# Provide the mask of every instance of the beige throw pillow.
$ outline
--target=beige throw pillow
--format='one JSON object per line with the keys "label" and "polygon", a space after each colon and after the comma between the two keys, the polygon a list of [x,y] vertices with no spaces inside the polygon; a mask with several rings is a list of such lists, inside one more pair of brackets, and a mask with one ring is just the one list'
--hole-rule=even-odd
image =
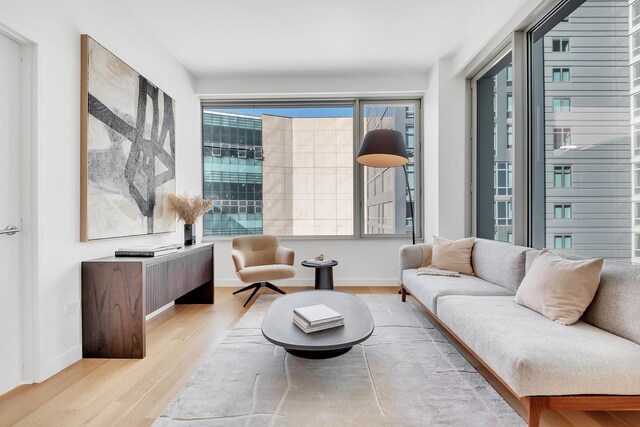
{"label": "beige throw pillow", "polygon": [[515,296],[515,302],[542,314],[546,317],[563,325],[570,325],[578,321],[593,299],[599,286],[601,272],[603,264],[603,259],[578,260],[566,260],[553,252],[543,249],[534,260],[528,272],[524,278]]}
{"label": "beige throw pillow", "polygon": [[475,242],[474,237],[451,241],[437,236],[433,236],[434,241],[432,253],[431,266],[442,270],[453,271],[469,275],[474,275],[473,269],[471,263],[471,255],[473,246]]}

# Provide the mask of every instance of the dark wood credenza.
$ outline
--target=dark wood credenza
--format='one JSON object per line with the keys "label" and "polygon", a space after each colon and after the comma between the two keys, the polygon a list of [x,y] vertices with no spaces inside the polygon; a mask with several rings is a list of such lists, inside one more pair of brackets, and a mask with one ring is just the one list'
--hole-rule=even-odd
{"label": "dark wood credenza", "polygon": [[83,358],[144,358],[146,353],[145,324],[145,316],[173,301],[177,304],[214,304],[214,259],[212,242],[185,247],[172,254],[149,258],[109,257],[82,262],[82,316]]}

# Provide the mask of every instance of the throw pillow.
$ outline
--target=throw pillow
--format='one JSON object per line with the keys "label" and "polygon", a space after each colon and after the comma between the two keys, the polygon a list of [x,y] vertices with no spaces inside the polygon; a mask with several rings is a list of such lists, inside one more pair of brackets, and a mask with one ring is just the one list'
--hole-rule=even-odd
{"label": "throw pillow", "polygon": [[431,266],[443,270],[454,271],[468,275],[474,275],[473,269],[471,263],[471,255],[475,239],[474,237],[451,241],[437,236],[433,236],[434,241],[431,262]]}
{"label": "throw pillow", "polygon": [[528,272],[524,278],[515,296],[515,302],[533,310],[552,320],[564,325],[570,325],[578,321],[593,299],[599,286],[601,272],[603,264],[603,259],[576,260],[567,260],[544,248],[534,260]]}

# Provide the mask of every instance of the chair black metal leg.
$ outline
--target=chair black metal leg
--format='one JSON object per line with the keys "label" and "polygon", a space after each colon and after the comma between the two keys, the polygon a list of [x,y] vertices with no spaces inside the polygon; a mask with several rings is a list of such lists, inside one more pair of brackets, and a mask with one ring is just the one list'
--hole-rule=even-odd
{"label": "chair black metal leg", "polygon": [[247,305],[248,303],[254,296],[259,290],[262,287],[259,285],[257,286],[256,286],[254,290],[244,304],[243,307]]}
{"label": "chair black metal leg", "polygon": [[262,285],[259,283],[254,283],[252,284],[247,286],[234,292],[233,291],[233,295],[249,290],[257,287],[258,288]]}
{"label": "chair black metal leg", "polygon": [[280,293],[281,294],[285,294],[287,293],[276,286],[266,281],[265,286],[268,288],[272,290]]}

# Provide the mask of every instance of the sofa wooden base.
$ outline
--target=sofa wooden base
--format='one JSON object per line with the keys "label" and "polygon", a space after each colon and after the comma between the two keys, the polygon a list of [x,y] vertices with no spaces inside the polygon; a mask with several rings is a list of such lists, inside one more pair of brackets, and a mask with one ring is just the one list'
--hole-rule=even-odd
{"label": "sofa wooden base", "polygon": [[[490,366],[486,363],[472,350],[452,331],[443,323],[437,317],[431,310],[418,301],[438,329],[446,331],[446,335],[450,336],[467,351],[462,353],[474,367],[480,364],[493,379],[498,382],[516,399],[522,403],[526,411],[524,418],[530,427],[539,427],[541,416],[543,410],[560,411],[640,411],[640,396],[632,395],[575,395],[553,396],[518,396],[502,378],[497,375]],[[407,289],[401,284],[401,301],[406,302]],[[494,386],[499,393],[501,391]]]}

